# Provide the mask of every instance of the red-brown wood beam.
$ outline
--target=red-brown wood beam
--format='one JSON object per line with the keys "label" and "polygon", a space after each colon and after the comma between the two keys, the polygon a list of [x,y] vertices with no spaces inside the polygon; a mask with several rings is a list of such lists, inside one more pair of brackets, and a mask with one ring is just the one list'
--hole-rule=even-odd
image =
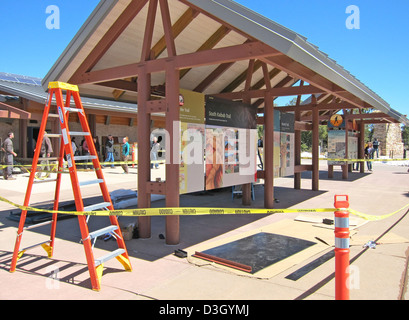
{"label": "red-brown wood beam", "polygon": [[31,113],[23,110],[16,107],[11,106],[5,103],[0,102],[0,118],[4,118],[23,119],[30,119],[31,117]]}
{"label": "red-brown wood beam", "polygon": [[265,108],[264,117],[265,121],[264,128],[264,155],[265,159],[264,164],[264,207],[268,209],[274,208],[274,116],[273,97],[269,89],[265,94]]}
{"label": "red-brown wood beam", "polygon": [[[313,169],[312,170],[312,165],[295,165],[294,170],[295,173],[297,174],[301,173],[305,171],[312,171]],[[296,188],[294,189],[298,189],[300,188]]]}
{"label": "red-brown wood beam", "polygon": [[358,119],[362,120],[371,119],[387,119],[391,118],[391,116],[385,113],[379,112],[374,112],[372,113],[353,114],[348,115],[348,118],[351,119]]}
{"label": "red-brown wood beam", "polygon": [[165,35],[165,39],[168,56],[171,57],[176,56],[176,54],[175,37],[173,33],[171,20],[169,8],[167,0],[159,0],[164,31]]}
{"label": "red-brown wood beam", "polygon": [[323,89],[324,92],[330,93],[340,98],[345,101],[347,101],[359,108],[361,108],[363,103],[361,100],[349,94],[342,88],[336,85],[331,82],[308,68],[286,56],[282,55],[273,57],[261,58],[263,60],[267,63],[272,65],[286,72],[294,77],[297,77],[319,88]]}
{"label": "red-brown wood beam", "polygon": [[[274,88],[289,87],[290,87],[296,83],[299,79],[296,79],[290,76],[288,76],[286,77],[274,86]],[[253,105],[259,108],[258,112],[264,112],[264,108],[260,108],[259,106],[263,104],[264,100],[262,99],[260,99],[253,103]],[[277,70],[280,72],[282,71],[275,68],[272,71]],[[278,97],[277,96],[273,98],[275,99],[274,100]]]}
{"label": "red-brown wood beam", "polygon": [[[230,33],[231,30],[224,26],[222,26],[197,50],[197,52],[207,50],[213,49],[226,35]],[[186,69],[184,69],[180,71],[180,79],[181,79],[192,69],[190,68]]]}
{"label": "red-brown wood beam", "polygon": [[150,0],[145,27],[144,36],[142,46],[141,61],[145,61],[150,60],[151,54],[151,50],[153,35],[154,27],[156,16],[158,1],[159,0]]}
{"label": "red-brown wood beam", "polygon": [[[301,189],[301,172],[297,171],[301,166],[301,131],[307,128],[311,130],[312,128],[305,126],[304,128],[305,123],[300,122],[301,117],[301,113],[298,109],[294,112],[295,116],[294,129],[295,132],[294,137],[295,141],[294,162],[294,189],[298,190]],[[299,107],[301,103],[301,95],[297,95],[296,107]],[[300,87],[304,86],[304,82],[302,79],[300,82]]]}
{"label": "red-brown wood beam", "polygon": [[[272,96],[278,97],[282,96],[305,95],[319,93],[323,92],[323,90],[314,86],[310,85],[301,87],[300,86],[290,87],[275,87],[269,90]],[[266,89],[257,90],[236,92],[224,93],[216,94],[215,96],[226,99],[233,100],[240,100],[252,98],[257,98],[261,97],[265,95]]]}
{"label": "red-brown wood beam", "polygon": [[229,63],[224,63],[220,65],[210,74],[192,91],[198,92],[202,92],[204,91],[215,81],[225,72],[235,63],[233,62],[227,62]]}
{"label": "red-brown wood beam", "polygon": [[265,108],[264,121],[265,119],[264,128],[264,206],[269,209],[274,208],[274,106],[273,101],[274,99],[271,93],[271,80],[269,76],[268,69],[266,64],[262,64],[264,80],[266,87],[266,91],[264,100]]}
{"label": "red-brown wood beam", "polygon": [[[179,79],[179,71],[175,66],[172,61],[167,62],[166,79],[166,99],[167,105],[166,122],[165,126],[169,136],[168,147],[166,147],[167,154],[166,169],[166,207],[179,207],[180,205],[179,167],[180,157],[180,142],[179,103],[179,92],[180,88]],[[180,233],[179,216],[166,216],[166,243],[169,245],[177,245],[180,241]]]}
{"label": "red-brown wood beam", "polygon": [[[351,104],[346,102],[341,102],[343,103],[336,103],[320,104],[317,106],[320,111],[323,110],[340,110],[346,107],[347,108],[356,109],[357,107]],[[300,111],[310,111],[313,109],[314,105],[310,103],[310,104],[301,105],[297,106],[276,106],[276,108],[283,112],[293,112],[297,110]]]}
{"label": "red-brown wood beam", "polygon": [[[175,68],[179,70],[182,69],[237,61],[242,60],[255,59],[266,56],[282,55],[278,51],[258,42],[252,42],[239,45],[185,54],[180,55],[173,57]],[[81,84],[94,83],[114,80],[137,76],[141,65],[146,65],[146,69],[148,73],[160,72],[165,71],[167,62],[169,58],[163,58],[154,60],[147,61],[94,71],[88,72],[80,76],[76,80],[75,84]]]}
{"label": "red-brown wood beam", "polygon": [[[249,75],[250,69],[251,71],[251,75],[259,69],[261,68],[262,63],[260,60],[254,61],[254,59],[252,59],[253,61],[252,65],[247,68],[237,77],[228,85],[220,92],[225,93],[232,92],[244,82],[245,82]],[[247,90],[243,90],[246,91],[250,90],[251,86],[251,83]]]}
{"label": "red-brown wood beam", "polygon": [[[173,36],[175,40],[185,28],[196,18],[199,13],[199,12],[191,8],[188,8],[184,13],[175,23],[171,28],[171,32]],[[167,43],[166,36],[165,34],[153,47],[152,49],[155,59],[161,55],[163,51],[165,51],[167,47]],[[170,17],[165,18],[169,21],[166,23],[170,23]]]}
{"label": "red-brown wood beam", "polygon": [[111,80],[113,81],[108,81],[104,82],[96,83],[96,85],[107,87],[115,89],[133,92],[137,92],[138,90],[137,86],[137,82],[122,80]]}
{"label": "red-brown wood beam", "polygon": [[[149,5],[147,17],[147,21],[145,27],[145,31],[143,43],[142,48],[142,52],[141,61],[154,60],[167,48],[166,39],[170,37],[170,33],[175,38],[190,24],[199,13],[191,8],[185,11],[185,12],[176,22],[170,29],[170,19],[169,12],[166,8],[164,13],[162,13],[162,21],[168,25],[164,26],[165,34],[151,49],[155,21],[157,9],[158,0],[152,0]],[[116,90],[112,93],[116,98],[123,94],[126,90]],[[173,41],[171,48],[175,46]],[[167,30],[171,29],[171,31]]]}
{"label": "red-brown wood beam", "polygon": [[[307,122],[296,120],[295,119],[294,128],[297,131],[311,131],[312,129],[312,124]],[[299,113],[299,111],[295,111],[295,113]]]}
{"label": "red-brown wood beam", "polygon": [[[313,120],[312,125],[313,123],[312,138],[312,190],[314,191],[318,191],[319,189],[319,111],[317,107],[316,107],[312,109],[313,116]],[[316,103],[316,99],[314,95],[312,97],[312,104]]]}
{"label": "red-brown wood beam", "polygon": [[[247,183],[242,185],[242,204],[246,206],[252,205],[251,204],[251,183]],[[254,71],[255,65],[255,60],[251,59],[249,62],[247,70],[246,80],[245,85],[245,89],[247,92],[251,86],[252,79]],[[250,99],[246,100],[242,101],[248,104],[252,103]]]}
{"label": "red-brown wood beam", "polygon": [[[358,155],[359,159],[364,159],[365,153],[364,151],[365,147],[365,125],[362,121],[358,126],[359,126],[359,129],[360,133],[358,139]],[[365,171],[365,162],[359,162],[360,166],[360,173],[364,173]]]}
{"label": "red-brown wood beam", "polygon": [[[265,76],[262,77],[264,78],[262,78],[251,87],[251,90],[256,90],[260,89],[265,85],[266,81]],[[268,82],[271,84],[271,80],[279,74],[282,71],[275,68],[274,68],[269,72],[268,73]],[[271,85],[270,84],[270,87],[271,89]],[[263,99],[260,100],[264,101]]]}
{"label": "red-brown wood beam", "polygon": [[[147,111],[147,106],[150,99],[151,85],[151,75],[146,72],[146,68],[142,65],[139,70],[138,83],[138,124],[137,128],[138,138],[138,208],[150,208],[151,204],[151,196],[148,190],[148,184],[151,180],[150,167],[150,125],[151,119],[150,115]],[[139,236],[142,238],[150,238],[151,234],[151,217],[138,217],[139,229]]]}
{"label": "red-brown wood beam", "polygon": [[142,0],[138,1],[132,1],[102,38],[76,71],[72,76],[68,82],[71,83],[77,83],[83,74],[92,70],[92,69],[98,62],[111,46],[128,26],[137,15],[143,8],[148,1],[149,0]]}

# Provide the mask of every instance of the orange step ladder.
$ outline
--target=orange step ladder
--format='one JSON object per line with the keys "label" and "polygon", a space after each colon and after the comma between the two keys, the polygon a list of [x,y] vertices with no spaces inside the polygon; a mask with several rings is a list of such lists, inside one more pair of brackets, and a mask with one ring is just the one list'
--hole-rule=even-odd
{"label": "orange step ladder", "polygon": [[[61,82],[50,82],[48,96],[37,141],[42,142],[45,135],[62,138],[60,151],[58,159],[58,171],[57,175],[53,210],[58,210],[64,154],[66,157],[77,211],[114,210],[94,144],[77,86]],[[124,267],[128,272],[132,269],[127,251],[116,216],[109,216],[110,225],[102,229],[89,232],[86,215],[79,215],[78,219],[93,290],[99,291],[101,287],[101,279],[104,263],[115,257]],[[52,220],[47,222],[25,227],[25,222],[28,210],[22,210],[17,235],[10,271],[14,273],[19,258],[29,249],[40,246],[48,253],[48,257],[52,257],[53,254],[57,220],[57,213],[53,213]],[[33,245],[20,250],[23,231],[44,225],[51,223],[50,240]],[[94,258],[93,247],[98,236],[109,234],[116,238],[118,249],[100,258]],[[98,184],[103,198],[103,202],[84,207],[80,186]],[[76,164],[78,160],[92,161],[97,179],[88,181],[79,181]],[[40,147],[36,147],[24,202],[24,206],[28,207],[39,160],[46,160],[40,157]],[[89,147],[89,155],[81,156],[74,156],[71,141],[71,136],[83,136]],[[61,128],[61,134],[47,134],[45,131],[48,117],[58,117]],[[69,112],[77,112],[83,132],[71,132],[68,127],[68,118]],[[51,114],[53,96],[55,96],[57,112]],[[75,103],[75,107],[70,106],[72,97]],[[66,91],[65,105],[62,90]]]}

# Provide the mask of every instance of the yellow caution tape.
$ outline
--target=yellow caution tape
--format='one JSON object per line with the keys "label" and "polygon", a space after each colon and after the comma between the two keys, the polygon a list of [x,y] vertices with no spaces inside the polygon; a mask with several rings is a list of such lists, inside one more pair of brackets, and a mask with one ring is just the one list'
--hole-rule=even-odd
{"label": "yellow caution tape", "polygon": [[[334,158],[319,158],[319,160],[334,161],[353,162],[367,162],[365,161],[372,162],[377,161],[381,162],[388,161],[409,161],[409,159],[399,158],[401,159],[379,159],[381,158],[375,159],[352,159]],[[312,159],[312,157],[301,157],[301,159]]]}
{"label": "yellow caution tape", "polygon": [[[134,164],[138,165],[138,161],[134,161],[128,160],[130,161],[125,161],[105,162],[100,162],[100,165],[103,166],[117,165],[126,164],[130,165]],[[9,167],[26,167],[28,168],[33,166],[32,164],[24,165],[20,164],[10,165],[1,165],[0,163],[0,168]],[[76,166],[93,165],[93,163],[91,162],[76,162]],[[49,162],[51,163],[47,164],[38,164],[37,167],[54,166],[58,164]],[[166,164],[165,160],[153,160],[149,162],[151,163]],[[58,160],[54,160],[52,161],[56,161]]]}
{"label": "yellow caution tape", "polygon": [[192,215],[212,215],[235,214],[263,214],[286,213],[319,212],[334,212],[335,208],[307,209],[258,209],[236,208],[207,208],[203,207],[193,208],[185,208],[181,207],[173,208],[164,208],[126,209],[112,210],[90,211],[69,211],[51,210],[35,208],[27,206],[22,206],[15,203],[0,196],[0,200],[16,207],[22,210],[41,212],[67,214],[80,216],[80,215],[103,216],[159,216]]}
{"label": "yellow caution tape", "polygon": [[[67,211],[42,209],[26,206],[22,206],[15,203],[0,196],[0,200],[9,204],[22,210],[40,212],[55,213],[80,216],[84,215],[97,216],[169,216],[192,215],[208,215],[241,214],[265,214],[288,213],[302,213],[330,212],[334,212],[338,209],[332,208],[304,209],[272,209],[236,208],[207,208],[203,207],[191,208],[185,208],[181,207],[175,208],[146,208],[110,210],[94,211]],[[409,203],[403,207],[389,214],[381,215],[370,215],[351,209],[346,209],[352,214],[370,221],[377,221],[385,219],[392,216],[409,207]]]}
{"label": "yellow caution tape", "polygon": [[362,218],[366,220],[373,221],[377,221],[385,219],[390,217],[409,207],[409,204],[408,204],[403,207],[391,213],[383,215],[378,215],[380,216],[374,215],[370,215],[351,209],[349,209],[349,212],[354,215]]}

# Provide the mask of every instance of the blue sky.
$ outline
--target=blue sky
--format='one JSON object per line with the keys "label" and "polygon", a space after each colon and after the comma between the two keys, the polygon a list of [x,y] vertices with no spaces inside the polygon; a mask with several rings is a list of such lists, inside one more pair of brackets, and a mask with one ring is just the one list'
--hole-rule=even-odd
{"label": "blue sky", "polygon": [[[409,115],[409,100],[406,96],[408,84],[406,77],[409,73],[409,20],[407,16],[409,9],[409,0],[378,1],[366,0],[237,0],[237,2],[259,13],[308,38],[311,43],[317,46],[390,104],[397,111]],[[0,52],[0,71],[43,78],[100,0],[2,0],[0,8],[0,37],[2,44]],[[60,10],[60,29],[49,30],[46,26],[46,21],[50,14],[46,14],[46,8],[51,5],[56,5]],[[348,29],[345,23],[349,15],[345,9],[350,5],[356,5],[360,11],[360,29]]]}

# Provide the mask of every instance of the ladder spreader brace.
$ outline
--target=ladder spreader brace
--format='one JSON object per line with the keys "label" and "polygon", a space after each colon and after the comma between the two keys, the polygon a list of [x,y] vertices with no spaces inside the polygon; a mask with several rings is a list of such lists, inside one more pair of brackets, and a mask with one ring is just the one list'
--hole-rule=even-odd
{"label": "ladder spreader brace", "polygon": [[[58,158],[58,170],[56,182],[53,210],[58,210],[64,154],[66,157],[77,211],[114,210],[100,164],[77,86],[61,82],[50,82],[48,87],[49,91],[37,140],[39,146],[45,135],[51,138],[59,138],[61,147]],[[111,225],[100,230],[89,232],[86,215],[78,216],[82,242],[84,247],[93,290],[99,291],[101,287],[101,278],[103,270],[103,263],[115,257],[128,272],[132,270],[128,254],[116,215],[109,217]],[[25,227],[27,210],[22,210],[10,269],[13,273],[16,269],[17,262],[26,251],[35,247],[42,246],[51,259],[53,253],[57,219],[57,213],[53,213],[51,222]],[[34,245],[29,246],[24,249],[20,250],[23,231],[35,228],[47,224],[51,224],[50,239]],[[119,248],[99,258],[94,258],[92,240],[100,235],[114,233]],[[103,197],[103,202],[85,207],[81,193],[80,186],[98,184]],[[96,174],[97,179],[89,181],[79,181],[77,173],[76,160],[91,160]],[[43,160],[40,156],[41,147],[36,147],[24,202],[24,206],[28,207],[39,160]],[[74,156],[71,141],[71,136],[83,136],[89,147],[89,156]],[[70,132],[68,124],[69,112],[77,112],[83,132]],[[45,133],[48,117],[58,117],[61,128],[61,133]],[[50,113],[54,95],[56,101],[57,113]],[[66,98],[64,104],[62,90],[66,90]],[[73,97],[75,107],[69,106]]]}

